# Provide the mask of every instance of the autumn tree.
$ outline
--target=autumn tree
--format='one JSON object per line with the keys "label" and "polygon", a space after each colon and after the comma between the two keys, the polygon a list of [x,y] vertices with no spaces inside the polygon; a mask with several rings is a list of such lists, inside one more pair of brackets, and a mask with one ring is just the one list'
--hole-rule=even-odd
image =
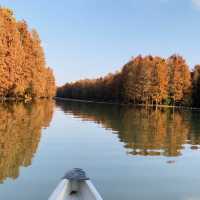
{"label": "autumn tree", "polygon": [[[138,104],[154,105],[156,106],[160,104],[175,105],[184,105],[191,106],[192,94],[192,86],[191,73],[185,60],[180,55],[173,55],[167,59],[156,56],[142,56],[140,55],[131,59],[128,63],[124,65],[121,71],[114,74],[108,74],[107,76],[94,79],[87,79],[65,84],[61,87],[57,88],[57,97],[70,98],[100,101],[109,101]],[[193,81],[193,89],[196,90],[197,86],[198,75],[197,70],[193,73],[196,81]]]}
{"label": "autumn tree", "polygon": [[168,97],[168,75],[167,66],[165,60],[165,59],[159,57],[155,57],[154,59],[153,66],[151,73],[151,82],[150,90],[151,98],[152,102],[160,103]]}
{"label": "autumn tree", "polygon": [[191,90],[191,73],[190,73],[188,65],[187,66],[186,62],[181,56],[177,55],[172,55],[172,56],[168,58],[167,62],[168,66],[168,74],[169,80],[168,89],[169,97],[173,100],[174,104],[179,103],[183,103],[190,104]]}
{"label": "autumn tree", "polygon": [[167,96],[167,86],[168,82],[167,71],[167,66],[165,60],[159,57],[145,56],[147,57],[138,56],[131,61],[123,67],[122,73],[123,77],[123,82],[124,98],[130,102],[139,103],[149,103],[153,104],[154,103],[156,104],[162,102]]}
{"label": "autumn tree", "polygon": [[61,87],[57,88],[57,96],[59,97],[66,98],[83,99],[87,100],[108,101],[119,101],[122,95],[121,94],[122,88],[121,90],[122,82],[121,76],[120,72],[118,72],[114,74],[109,74],[106,76],[102,78],[102,77],[95,79],[88,79],[77,81],[73,83],[67,83]]}
{"label": "autumn tree", "polygon": [[24,91],[24,88],[22,82],[22,65],[24,57],[23,53],[23,49],[21,45],[20,39],[20,35],[17,29],[16,22],[15,17],[14,19],[13,12],[9,9],[0,9],[0,64],[0,70],[1,68],[0,81],[1,93],[0,95],[5,96],[15,96],[22,95]]}
{"label": "autumn tree", "polygon": [[0,8],[0,73],[0,97],[25,98],[46,97],[50,97],[54,96],[55,92],[55,84],[54,77],[52,71],[46,66],[44,53],[39,36],[35,30],[30,32],[27,23],[24,21],[17,21],[14,16],[12,10],[5,8]]}
{"label": "autumn tree", "polygon": [[139,56],[129,62],[123,67],[122,71],[123,89],[123,97],[125,101],[132,102],[136,103],[136,99],[138,101],[140,98],[139,93],[140,87],[140,83],[138,83],[139,79],[138,75],[140,74],[140,67],[142,60],[142,58],[143,57]]}
{"label": "autumn tree", "polygon": [[192,84],[193,89],[192,92],[193,90],[192,96],[193,102],[192,102],[195,107],[200,107],[200,65],[196,65],[194,69],[193,73],[192,77],[193,75]]}

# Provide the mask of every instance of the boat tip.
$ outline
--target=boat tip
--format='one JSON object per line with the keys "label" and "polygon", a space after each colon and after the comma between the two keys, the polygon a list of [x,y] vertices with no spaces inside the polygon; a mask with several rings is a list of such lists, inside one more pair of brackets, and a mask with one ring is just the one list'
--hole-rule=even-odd
{"label": "boat tip", "polygon": [[85,171],[83,169],[79,168],[75,168],[67,172],[63,178],[63,179],[67,179],[73,181],[71,180],[80,181],[89,180],[89,177],[87,177]]}

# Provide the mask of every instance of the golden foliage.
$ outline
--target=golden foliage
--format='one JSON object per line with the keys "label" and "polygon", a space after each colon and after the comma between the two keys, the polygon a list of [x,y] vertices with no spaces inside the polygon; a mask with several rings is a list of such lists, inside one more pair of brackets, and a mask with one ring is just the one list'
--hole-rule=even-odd
{"label": "golden foliage", "polygon": [[120,73],[116,73],[114,74],[109,74],[103,78],[93,79],[87,79],[78,81],[74,83],[68,83],[61,87],[57,88],[57,96],[60,97],[71,98],[80,99],[95,100],[118,101],[121,97],[121,77]]}
{"label": "golden foliage", "polygon": [[57,89],[57,96],[64,98],[87,99],[93,100],[112,101],[140,104],[149,104],[156,105],[160,104],[177,105],[191,105],[192,91],[191,73],[188,66],[183,58],[178,55],[174,55],[167,59],[156,56],[147,56],[143,57],[139,55],[127,63],[122,69],[122,71],[117,73],[108,75],[103,78],[82,80],[72,83],[68,83]]}
{"label": "golden foliage", "polygon": [[41,97],[50,97],[54,96],[55,92],[55,83],[53,74],[51,69],[47,68],[46,66],[44,54],[39,37],[39,36],[34,29],[31,33],[28,29],[28,27],[25,21],[21,21],[17,22],[13,15],[13,13],[11,10],[4,8],[0,8],[0,97],[28,98]]}

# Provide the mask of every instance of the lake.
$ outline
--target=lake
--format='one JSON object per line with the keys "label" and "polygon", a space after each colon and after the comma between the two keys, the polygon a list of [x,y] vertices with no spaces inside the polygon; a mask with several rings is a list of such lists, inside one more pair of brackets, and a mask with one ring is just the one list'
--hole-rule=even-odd
{"label": "lake", "polygon": [[199,173],[200,167],[200,112],[187,110],[157,109],[145,109],[141,107],[110,105],[112,104],[82,103],[84,102],[40,100],[33,103],[0,103],[0,200],[46,200],[55,188],[64,174],[72,168],[77,167],[83,168],[91,179],[102,196],[106,200],[195,200],[200,199],[200,177]]}

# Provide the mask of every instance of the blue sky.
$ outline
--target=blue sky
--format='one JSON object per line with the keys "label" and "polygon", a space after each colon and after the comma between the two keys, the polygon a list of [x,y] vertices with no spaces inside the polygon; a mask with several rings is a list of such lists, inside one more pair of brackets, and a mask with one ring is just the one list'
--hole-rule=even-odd
{"label": "blue sky", "polygon": [[52,67],[55,73],[57,84],[60,85],[66,82],[86,78],[92,78],[107,74],[109,72],[114,72],[119,69],[133,56],[140,54],[149,54],[167,57],[174,53],[178,53],[185,57],[191,67],[200,62],[200,0],[59,0],[55,1],[47,0],[35,0],[31,1],[23,0],[0,0],[0,5],[9,7],[14,9],[17,19],[25,19],[32,28],[36,28],[40,35],[45,52],[48,65]]}

